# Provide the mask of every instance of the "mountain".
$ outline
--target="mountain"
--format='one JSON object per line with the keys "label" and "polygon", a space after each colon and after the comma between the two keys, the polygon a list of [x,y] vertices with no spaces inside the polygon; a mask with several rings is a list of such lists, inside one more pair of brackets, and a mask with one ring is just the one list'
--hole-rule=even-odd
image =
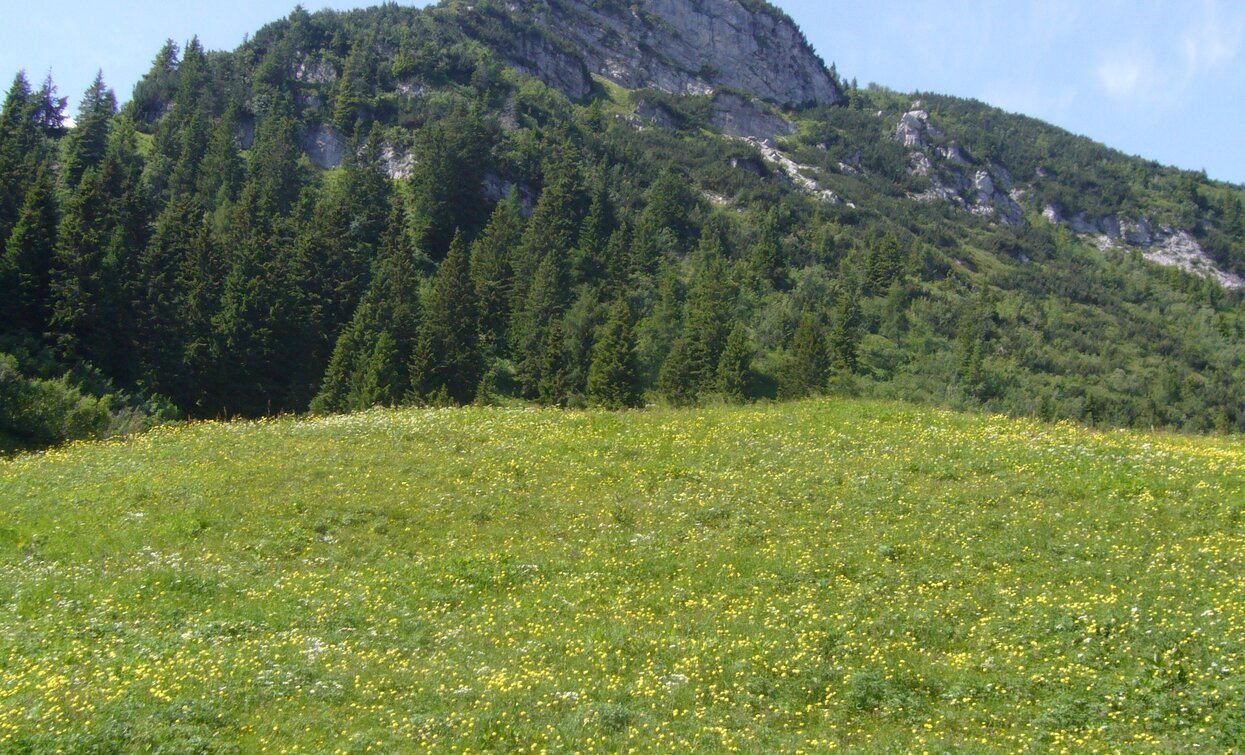
{"label": "mountain", "polygon": [[3,304],[0,439],[13,446],[111,431],[168,417],[350,410],[378,404],[521,400],[575,406],[631,396],[676,403],[850,393],[1109,425],[1163,426],[1193,431],[1245,430],[1245,189],[1128,156],[1038,121],[951,96],[857,87],[817,57],[792,19],[760,0],[447,0],[426,10],[390,5],[344,13],[298,9],[227,53],[168,43],[122,109],[101,79],[89,91],[71,129],[50,80],[41,90],[17,77],[0,116],[0,300]]}

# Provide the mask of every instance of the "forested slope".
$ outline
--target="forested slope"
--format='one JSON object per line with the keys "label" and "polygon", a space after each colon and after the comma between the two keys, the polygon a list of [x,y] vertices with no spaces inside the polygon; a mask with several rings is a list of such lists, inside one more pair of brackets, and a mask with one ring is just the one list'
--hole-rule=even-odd
{"label": "forested slope", "polygon": [[[547,28],[557,3],[448,2],[422,11],[393,5],[346,13],[296,11],[231,52],[206,52],[195,42],[165,47],[123,108],[101,78],[86,94],[71,128],[51,82],[38,89],[17,76],[0,117],[1,353],[0,390],[26,396],[27,413],[0,412],[0,433],[28,445],[162,419],[351,410],[376,404],[526,400],[561,406],[787,398],[827,392],[893,397],[1095,423],[1207,430],[1245,429],[1245,308],[1238,285],[1245,261],[1242,189],[1126,156],[1033,120],[942,95],[907,96],[839,81],[832,69],[812,69],[790,91],[813,99],[787,103],[722,84],[733,73],[707,65],[690,73],[671,52],[662,71],[628,72],[630,89],[600,74],[617,52],[605,31],[598,51],[579,49]],[[755,28],[802,38],[789,20],[764,4],[717,0],[714,12],[754,13]],[[625,36],[619,9],[607,3],[575,18]],[[662,2],[636,22],[665,30],[688,4]],[[81,420],[32,420],[53,399]]]}

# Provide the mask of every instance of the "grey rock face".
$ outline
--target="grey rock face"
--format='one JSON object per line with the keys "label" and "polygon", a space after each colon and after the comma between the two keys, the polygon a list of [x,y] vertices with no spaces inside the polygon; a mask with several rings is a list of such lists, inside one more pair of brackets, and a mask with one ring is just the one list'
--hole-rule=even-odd
{"label": "grey rock face", "polygon": [[893,138],[908,148],[924,149],[930,146],[929,135],[937,136],[941,133],[930,121],[930,115],[921,105],[919,101],[912,104],[912,109],[903,115],[897,125]]}
{"label": "grey rock face", "polygon": [[[511,9],[532,19],[552,35],[579,51],[588,70],[631,89],[650,87],[678,94],[705,94],[728,87],[784,106],[810,103],[835,104],[844,98],[825,67],[789,20],[772,11],[751,10],[738,0],[638,0],[628,3],[606,0],[513,0]],[[544,63],[538,58],[552,53],[552,44],[542,49],[527,49],[519,56],[531,59],[530,69],[547,82],[574,97],[588,92],[572,76],[550,75],[563,66]]]}
{"label": "grey rock face", "polygon": [[411,153],[403,151],[391,143],[384,143],[381,148],[380,157],[381,163],[388,177],[396,180],[409,178],[412,174],[415,163],[414,157]]}
{"label": "grey rock face", "polygon": [[732,168],[745,171],[763,177],[769,173],[764,163],[757,159],[741,157],[731,157],[730,162]]}
{"label": "grey rock face", "polygon": [[322,168],[333,168],[339,166],[342,162],[345,149],[345,137],[339,130],[329,124],[322,124],[309,130],[303,137],[301,146],[308,155],[312,163]]}
{"label": "grey rock face", "polygon": [[548,85],[561,91],[569,97],[578,99],[587,95],[591,89],[591,78],[583,61],[567,52],[560,49],[540,34],[531,33],[518,36],[514,41],[508,55],[509,61],[517,68],[536,77]]}
{"label": "grey rock face", "polygon": [[1147,260],[1161,265],[1175,267],[1200,276],[1214,279],[1227,288],[1236,289],[1245,288],[1245,278],[1220,268],[1191,233],[1168,226],[1155,226],[1145,217],[1119,219],[1115,214],[1099,218],[1090,218],[1083,212],[1067,219],[1058,205],[1048,205],[1042,214],[1052,223],[1066,225],[1070,230],[1092,242],[1102,251],[1123,248],[1139,249]]}
{"label": "grey rock face", "polygon": [[333,67],[322,61],[304,61],[297,65],[294,72],[294,79],[302,83],[315,84],[331,84],[336,82],[338,75]]}
{"label": "grey rock face", "polygon": [[966,166],[970,162],[957,143],[953,142],[946,147],[939,150],[939,152],[946,161]]}
{"label": "grey rock face", "polygon": [[237,140],[240,147],[245,150],[250,149],[253,144],[256,132],[256,124],[253,118],[247,117],[242,117],[239,121],[235,134]]}
{"label": "grey rock face", "polygon": [[520,212],[523,217],[530,217],[534,209],[536,197],[533,191],[528,186],[518,185],[509,180],[493,174],[489,174],[484,177],[482,188],[485,198],[492,202],[498,202],[508,197],[509,193],[513,188],[517,191],[520,207]]}
{"label": "grey rock face", "polygon": [[636,114],[640,120],[662,128],[672,129],[677,127],[678,121],[676,117],[670,110],[660,103],[655,103],[645,99],[640,99],[637,104]]}
{"label": "grey rock face", "polygon": [[1219,269],[1194,237],[1186,231],[1175,231],[1169,228],[1160,228],[1154,240],[1154,244],[1143,254],[1147,259],[1158,264],[1175,267],[1200,276],[1214,279],[1227,288],[1234,289],[1245,289],[1245,279],[1232,273]]}
{"label": "grey rock face", "polygon": [[724,93],[716,96],[712,107],[711,122],[730,136],[749,137],[762,141],[772,141],[778,137],[794,134],[797,130],[794,124],[779,116],[765,112],[758,101],[749,100],[734,94]]}

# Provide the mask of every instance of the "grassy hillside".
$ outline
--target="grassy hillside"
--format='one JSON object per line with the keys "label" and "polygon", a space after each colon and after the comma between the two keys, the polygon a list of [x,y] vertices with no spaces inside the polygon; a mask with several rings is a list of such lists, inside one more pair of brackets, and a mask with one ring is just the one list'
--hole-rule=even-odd
{"label": "grassy hillside", "polygon": [[820,751],[835,746],[881,750],[1240,750],[1245,734],[1245,442],[1091,430],[869,402],[803,402],[789,405],[622,414],[490,409],[381,411],[321,420],[192,425],[0,463],[0,751],[360,752],[432,745],[445,751],[572,750]]}

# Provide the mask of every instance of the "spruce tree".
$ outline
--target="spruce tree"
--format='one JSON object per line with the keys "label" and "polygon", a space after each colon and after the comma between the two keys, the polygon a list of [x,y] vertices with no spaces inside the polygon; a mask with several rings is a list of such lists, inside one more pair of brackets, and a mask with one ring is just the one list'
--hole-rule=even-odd
{"label": "spruce tree", "polygon": [[897,237],[893,233],[889,233],[874,245],[869,254],[866,266],[865,284],[869,292],[873,294],[880,294],[888,290],[890,284],[902,274],[904,261],[902,247]]}
{"label": "spruce tree", "polygon": [[[518,378],[522,392],[529,398],[537,398],[549,362],[547,358],[555,349],[550,343],[557,340],[561,349],[561,325],[555,335],[551,325],[559,323],[568,303],[568,293],[566,289],[566,271],[561,253],[549,252],[541,263],[532,282],[527,299],[515,318],[512,339]],[[565,363],[559,363],[560,370]]]}
{"label": "spruce tree", "polygon": [[710,240],[702,252],[702,268],[688,296],[686,323],[683,333],[694,389],[700,391],[713,389],[716,378],[718,360],[725,346],[734,317],[736,292],[729,279],[725,261],[719,251],[720,247]]}
{"label": "spruce tree", "polygon": [[651,313],[641,321],[637,329],[638,351],[643,382],[650,385],[657,381],[661,368],[674,344],[678,339],[683,329],[684,312],[682,282],[674,264],[668,261],[663,266],[658,278],[657,302],[653,306]]}
{"label": "spruce tree", "polygon": [[562,406],[566,404],[570,389],[568,381],[568,357],[566,348],[563,318],[555,318],[545,328],[546,332],[539,356],[538,377],[535,398],[542,404],[548,406]]}
{"label": "spruce tree", "polygon": [[256,176],[243,190],[235,209],[230,214],[228,235],[224,239],[229,256],[225,263],[228,271],[221,287],[220,304],[213,316],[217,376],[210,402],[226,414],[257,415],[274,411],[303,409],[319,375],[311,375],[307,354],[314,349],[319,337],[314,312],[310,311],[300,280],[296,249],[297,221],[275,211],[275,188],[266,179]]}
{"label": "spruce tree", "polygon": [[609,318],[603,327],[594,347],[587,383],[588,398],[593,404],[610,409],[620,409],[641,406],[643,402],[636,353],[636,343],[631,324],[631,311],[625,300],[619,298],[611,308]]}
{"label": "spruce tree", "polygon": [[237,199],[243,180],[243,169],[236,134],[239,128],[238,108],[237,104],[230,104],[212,129],[209,137],[206,151],[198,173],[198,190],[201,202],[205,208],[216,209]]}
{"label": "spruce tree", "polygon": [[129,124],[121,121],[108,137],[104,155],[83,173],[80,181],[67,192],[51,269],[52,313],[50,328],[65,357],[91,364],[125,385],[138,375],[138,361],[134,352],[137,329],[139,290],[138,255],[147,243],[149,202],[142,179],[143,161],[138,152],[135,133]]}
{"label": "spruce tree", "polygon": [[613,229],[608,194],[603,186],[598,186],[593,193],[591,205],[578,234],[578,240],[572,264],[572,285],[597,284],[605,273],[607,263],[605,257],[608,242]]}
{"label": "spruce tree", "polygon": [[342,74],[339,78],[334,107],[334,122],[343,132],[350,134],[354,132],[357,122],[371,120],[370,106],[376,91],[374,46],[376,40],[370,35],[366,35],[357,43],[352,46],[343,66]]}
{"label": "spruce tree", "polygon": [[718,363],[717,375],[718,389],[730,400],[737,402],[745,402],[750,396],[754,351],[746,326],[741,322],[737,322],[731,331]]}
{"label": "spruce tree", "polygon": [[70,188],[76,187],[88,169],[102,162],[107,149],[110,126],[117,111],[116,96],[106,85],[100,71],[80,100],[79,111],[74,128],[69,135],[62,166],[62,174],[65,185]]}
{"label": "spruce tree", "polygon": [[692,182],[670,163],[661,172],[645,194],[646,203],[641,218],[641,223],[659,231],[665,229],[671,231],[676,246],[685,247],[694,239],[691,217],[697,204]]}
{"label": "spruce tree", "polygon": [[849,286],[847,291],[842,296],[833,316],[830,335],[831,365],[834,369],[846,372],[855,372],[858,367],[858,354],[861,335],[860,330],[861,312],[858,289],[854,286]]}
{"label": "spruce tree", "polygon": [[483,363],[479,348],[477,310],[474,292],[470,277],[470,260],[466,245],[460,234],[456,234],[444,259],[436,272],[412,364],[412,389],[417,399],[428,399],[443,390],[455,403],[466,405],[472,402],[483,371]]}
{"label": "spruce tree", "polygon": [[40,170],[27,193],[17,220],[0,259],[0,291],[4,299],[0,306],[6,321],[5,330],[22,329],[33,335],[41,335],[46,330],[50,313],[51,294],[50,283],[51,260],[56,244],[58,213],[52,182],[46,170]]}
{"label": "spruce tree", "polygon": [[32,160],[38,160],[39,133],[32,120],[35,100],[24,72],[19,72],[10,87],[0,114],[0,243],[4,243],[16,222],[29,188]]}
{"label": "spruce tree", "polygon": [[420,306],[419,291],[420,279],[415,260],[416,255],[408,240],[405,225],[405,205],[400,192],[395,192],[390,203],[390,212],[380,250],[368,287],[350,322],[338,337],[318,394],[311,404],[312,411],[322,413],[362,409],[377,403],[398,403],[411,389],[410,365],[419,338]]}
{"label": "spruce tree", "polygon": [[473,111],[460,110],[426,125],[418,134],[413,172],[408,182],[412,200],[413,238],[415,245],[435,260],[442,260],[454,235],[462,231],[468,238],[474,236],[487,220],[489,210],[482,188],[485,176],[490,167],[487,157],[498,137],[496,124]]}
{"label": "spruce tree", "polygon": [[[526,305],[530,288],[534,285],[541,263],[553,253],[560,261],[570,258],[586,210],[584,180],[582,173],[582,157],[577,147],[567,141],[554,144],[543,165],[544,185],[533,212],[526,225],[521,242],[512,260],[513,284],[511,292],[513,313],[518,316]],[[567,285],[570,270],[561,273],[563,286]]]}
{"label": "spruce tree", "polygon": [[378,138],[369,137],[361,147],[348,149],[337,181],[322,188],[315,199],[313,215],[299,233],[297,253],[298,275],[308,296],[309,304],[315,312],[322,343],[312,358],[321,364],[326,361],[337,337],[354,312],[366,287],[381,237],[385,231],[389,202],[390,182],[381,169]]}
{"label": "spruce tree", "polygon": [[153,237],[140,256],[139,265],[141,285],[139,337],[138,344],[143,374],[148,384],[184,407],[195,393],[194,388],[186,383],[191,376],[185,366],[184,350],[190,338],[184,317],[187,295],[183,264],[194,255],[193,246],[198,240],[204,212],[194,197],[178,196],[167,205],[156,220]]}
{"label": "spruce tree", "polygon": [[818,394],[824,390],[830,364],[825,335],[819,322],[812,314],[806,312],[801,317],[792,338],[789,350],[791,357],[783,387],[785,396],[796,398]]}
{"label": "spruce tree", "polygon": [[517,191],[513,187],[506,199],[497,204],[481,236],[475,243],[471,257],[471,276],[479,307],[481,342],[482,347],[489,356],[504,353],[506,332],[510,317],[512,275],[511,258],[521,240],[523,224]]}
{"label": "spruce tree", "polygon": [[595,288],[587,285],[581,285],[574,301],[567,310],[562,319],[565,359],[565,386],[568,396],[580,398],[586,396],[588,378],[597,333],[608,313],[602,308]]}
{"label": "spruce tree", "polygon": [[687,342],[684,338],[679,338],[674,343],[661,367],[657,382],[657,391],[671,403],[677,406],[691,405],[695,402],[699,394],[696,371],[690,358]]}
{"label": "spruce tree", "polygon": [[758,238],[749,251],[748,264],[748,275],[756,286],[777,286],[780,281],[782,266],[781,244],[778,229],[776,211],[771,208],[760,225]]}
{"label": "spruce tree", "polygon": [[69,98],[58,96],[58,90],[50,73],[45,78],[32,103],[31,114],[31,122],[46,134],[58,136],[64,131],[66,119],[65,112]]}

